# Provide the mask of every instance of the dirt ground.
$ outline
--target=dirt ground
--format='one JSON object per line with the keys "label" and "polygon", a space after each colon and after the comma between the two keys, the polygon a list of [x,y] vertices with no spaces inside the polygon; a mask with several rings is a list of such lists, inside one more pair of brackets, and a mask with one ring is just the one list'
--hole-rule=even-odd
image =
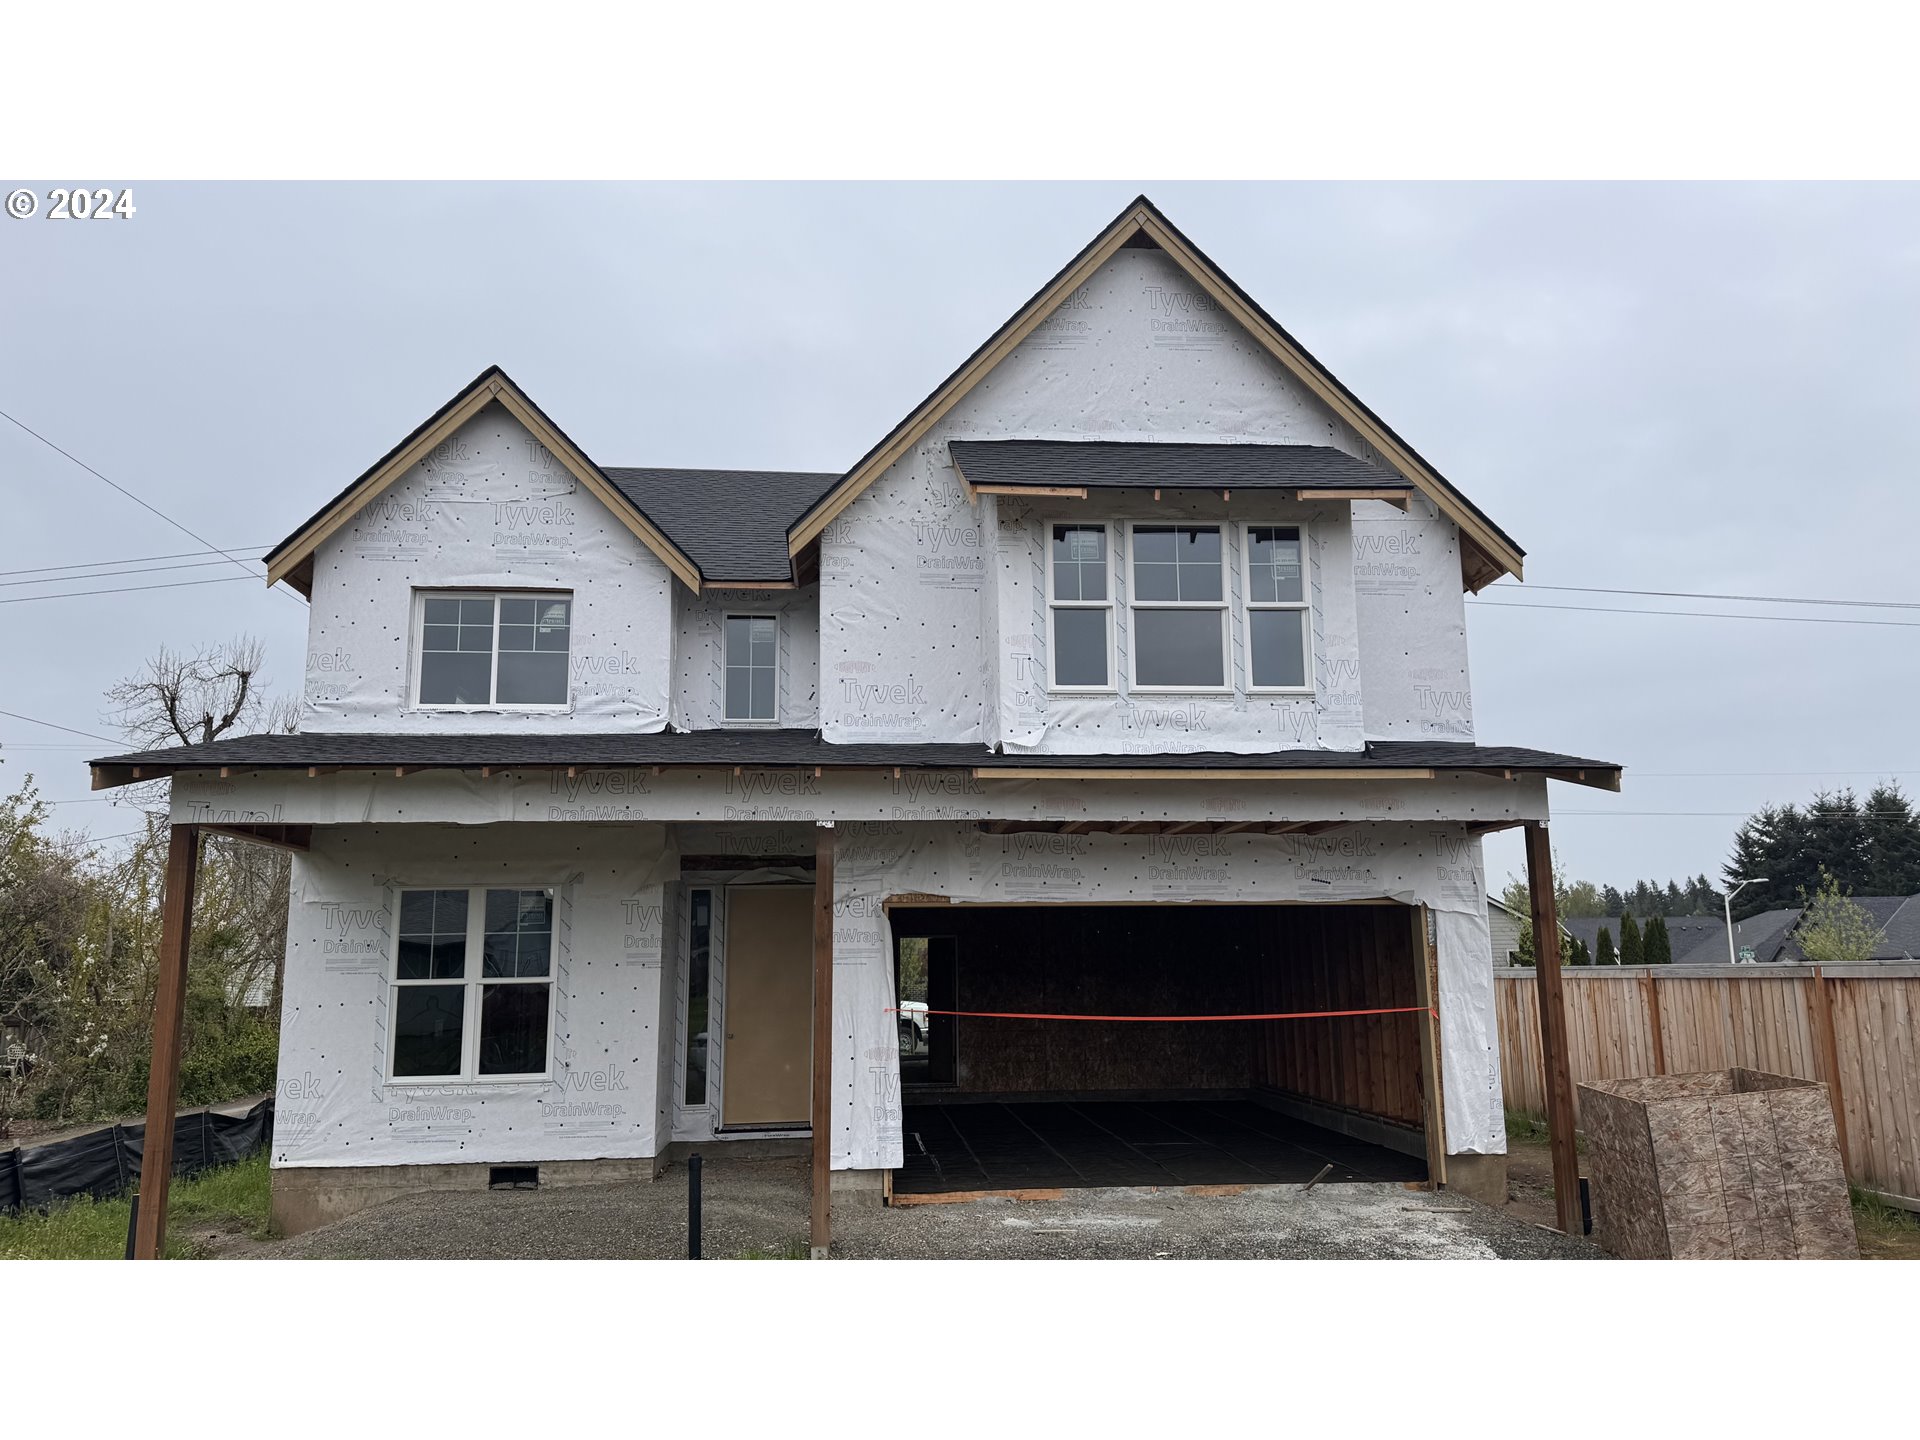
{"label": "dirt ground", "polygon": [[[985,1200],[884,1209],[875,1197],[842,1195],[835,1200],[833,1254],[845,1258],[1324,1258],[1448,1258],[1481,1259],[1604,1258],[1595,1248],[1470,1201],[1393,1184],[1327,1184],[1308,1192],[1295,1185],[1204,1195],[1152,1189],[1082,1189],[1055,1200]],[[652,1184],[423,1195],[395,1201],[290,1240],[222,1251],[236,1258],[681,1258],[686,1254],[686,1171],[677,1165]],[[704,1191],[704,1251],[709,1258],[801,1258],[807,1253],[806,1172],[795,1162],[708,1161]]]}

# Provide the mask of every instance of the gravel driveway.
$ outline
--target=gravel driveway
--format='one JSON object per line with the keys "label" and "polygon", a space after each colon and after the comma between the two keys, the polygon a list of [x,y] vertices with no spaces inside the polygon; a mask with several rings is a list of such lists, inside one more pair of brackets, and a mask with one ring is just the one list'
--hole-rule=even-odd
{"label": "gravel driveway", "polygon": [[[1253,1188],[1236,1195],[1192,1195],[1170,1191],[1110,1189],[1071,1192],[1057,1201],[994,1200],[883,1209],[875,1198],[844,1196],[835,1201],[833,1253],[838,1257],[918,1259],[1117,1258],[1517,1259],[1605,1258],[1597,1248],[1464,1199],[1386,1184],[1326,1184],[1306,1193],[1298,1187]],[[257,1248],[257,1258],[682,1258],[686,1250],[686,1171],[677,1164],[652,1184],[427,1194],[394,1201],[313,1232]],[[704,1250],[708,1258],[801,1257],[806,1254],[807,1178],[803,1162],[709,1160],[704,1167]]]}

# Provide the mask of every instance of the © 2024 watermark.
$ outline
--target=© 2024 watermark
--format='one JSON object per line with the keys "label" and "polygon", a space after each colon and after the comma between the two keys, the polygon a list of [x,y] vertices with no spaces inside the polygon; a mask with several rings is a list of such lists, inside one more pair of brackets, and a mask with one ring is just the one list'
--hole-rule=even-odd
{"label": "\u00a9 2024 watermark", "polygon": [[5,202],[6,213],[14,219],[27,220],[39,215],[48,220],[131,220],[136,213],[132,189],[105,187],[52,187],[41,193],[30,187],[20,187],[9,190]]}

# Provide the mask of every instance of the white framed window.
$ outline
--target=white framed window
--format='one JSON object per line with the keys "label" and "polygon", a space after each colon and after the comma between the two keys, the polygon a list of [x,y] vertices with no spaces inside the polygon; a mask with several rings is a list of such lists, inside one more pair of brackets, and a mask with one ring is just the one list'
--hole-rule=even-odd
{"label": "white framed window", "polygon": [[1131,680],[1134,690],[1221,693],[1229,691],[1229,624],[1223,527],[1217,524],[1131,523],[1128,527],[1129,588],[1128,593]]}
{"label": "white framed window", "polygon": [[396,1082],[427,1083],[547,1079],[550,1069],[555,930],[553,889],[477,887],[401,890],[399,897],[390,993],[389,1078]]}
{"label": "white framed window", "polygon": [[730,723],[776,724],[778,719],[778,658],[779,618],[774,615],[727,614],[723,620],[724,719]]}
{"label": "white framed window", "polygon": [[1312,688],[1312,627],[1310,590],[1306,569],[1306,528],[1302,525],[1247,525],[1243,532],[1248,690],[1257,693],[1309,693]]}
{"label": "white framed window", "polygon": [[1067,692],[1109,692],[1115,689],[1113,594],[1110,530],[1102,523],[1057,523],[1049,526],[1047,576],[1049,621],[1048,649],[1049,689]]}
{"label": "white framed window", "polygon": [[414,707],[426,709],[565,709],[569,702],[571,593],[567,592],[526,592],[416,591],[416,621],[414,629]]}

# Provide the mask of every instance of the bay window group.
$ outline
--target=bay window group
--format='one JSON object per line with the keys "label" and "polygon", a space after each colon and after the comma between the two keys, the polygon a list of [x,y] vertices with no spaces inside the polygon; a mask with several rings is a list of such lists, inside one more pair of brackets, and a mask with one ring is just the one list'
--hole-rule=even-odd
{"label": "bay window group", "polygon": [[1116,692],[1123,682],[1132,691],[1226,693],[1234,689],[1237,644],[1248,692],[1305,693],[1311,690],[1311,599],[1305,568],[1305,528],[1301,524],[1053,523],[1048,536],[1049,687],[1056,692]]}

